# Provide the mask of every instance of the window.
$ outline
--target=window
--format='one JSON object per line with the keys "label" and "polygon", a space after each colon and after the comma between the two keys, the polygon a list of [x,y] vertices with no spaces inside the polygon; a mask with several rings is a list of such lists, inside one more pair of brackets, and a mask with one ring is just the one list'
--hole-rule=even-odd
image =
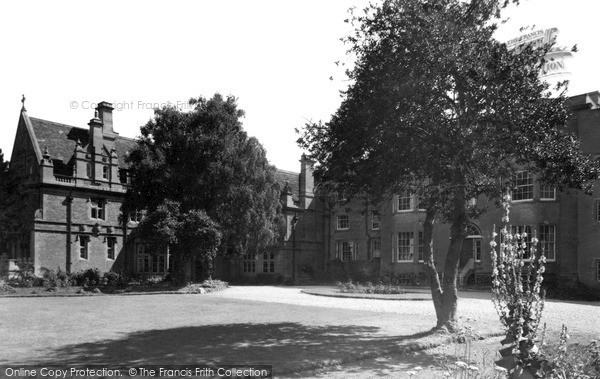
{"label": "window", "polygon": [[533,200],[533,176],[527,171],[518,171],[515,175],[515,188],[512,196],[512,200],[516,201],[525,200]]}
{"label": "window", "polygon": [[600,260],[596,260],[596,279],[599,283],[600,281]]}
{"label": "window", "polygon": [[349,229],[349,216],[346,214],[342,214],[344,215],[338,215],[337,218],[337,230],[345,230]]}
{"label": "window", "polygon": [[371,249],[370,253],[371,255],[369,258],[369,259],[378,258],[381,256],[381,240],[379,239],[372,239],[371,242]]}
{"label": "window", "polygon": [[423,233],[424,232],[420,231],[418,233],[418,258],[419,262],[423,262],[424,260],[424,246]]}
{"label": "window", "polygon": [[104,220],[105,216],[105,201],[101,199],[91,199],[90,201],[91,217],[93,219],[100,219]]}
{"label": "window", "polygon": [[127,170],[121,169],[119,171],[119,180],[121,184],[128,184],[129,182],[129,174]]}
{"label": "window", "polygon": [[150,254],[146,252],[146,244],[136,244],[137,266],[137,271],[141,273],[155,273],[160,274],[165,272],[167,268],[166,263],[165,254]]}
{"label": "window", "polygon": [[103,173],[102,176],[103,174],[103,179],[109,179],[109,166],[105,165],[103,165],[103,170],[102,168]]}
{"label": "window", "polygon": [[263,273],[274,273],[275,271],[274,253],[275,252],[272,251],[268,252],[263,252]]}
{"label": "window", "polygon": [[92,178],[92,167],[90,163],[86,163],[86,174],[88,178]]}
{"label": "window", "polygon": [[480,262],[481,260],[482,246],[482,241],[480,238],[476,238],[474,239],[473,240],[473,255],[475,262]]}
{"label": "window", "polygon": [[255,273],[256,271],[256,258],[253,254],[247,254],[243,256],[243,272],[246,273]]}
{"label": "window", "polygon": [[598,222],[600,222],[600,200],[597,200],[595,203],[595,220]]}
{"label": "window", "polygon": [[546,257],[547,260],[554,261],[556,258],[556,229],[554,225],[540,225],[539,237],[539,241],[540,245],[539,250],[540,250],[538,255],[543,253]]}
{"label": "window", "polygon": [[116,255],[116,238],[114,237],[108,237],[107,240],[107,258],[111,260],[114,260]]}
{"label": "window", "polygon": [[414,239],[413,232],[402,232],[398,234],[397,261],[404,262],[413,261],[414,245]]}
{"label": "window", "polygon": [[87,260],[88,258],[90,237],[88,236],[84,236],[80,235],[79,238],[79,253],[80,259],[82,259]]}
{"label": "window", "polygon": [[556,198],[556,188],[551,186],[544,185],[540,185],[540,200],[555,200]]}
{"label": "window", "polygon": [[144,215],[144,211],[141,211],[136,209],[129,215],[131,223],[132,222],[140,223]]}
{"label": "window", "polygon": [[399,195],[398,194],[397,210],[400,211],[404,211],[411,210],[412,208],[411,196],[410,193],[406,192],[406,193]]}
{"label": "window", "polygon": [[379,230],[380,224],[380,218],[379,211],[372,211],[371,214],[371,229],[374,230]]}
{"label": "window", "polygon": [[351,261],[357,259],[357,247],[356,242],[352,241],[336,241],[336,259],[339,259],[343,261]]}
{"label": "window", "polygon": [[243,272],[246,273],[255,273],[256,271],[256,262],[254,261],[244,261],[243,264]]}

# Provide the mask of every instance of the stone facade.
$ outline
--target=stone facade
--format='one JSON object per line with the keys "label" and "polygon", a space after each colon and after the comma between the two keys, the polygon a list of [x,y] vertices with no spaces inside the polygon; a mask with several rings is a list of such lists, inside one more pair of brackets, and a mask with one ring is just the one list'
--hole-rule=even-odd
{"label": "stone facade", "polygon": [[9,258],[33,260],[36,275],[40,275],[46,269],[74,272],[96,267],[101,271],[120,271],[136,269],[134,256],[125,251],[133,252],[133,242],[127,240],[136,224],[125,219],[121,209],[127,186],[127,169],[124,158],[134,144],[133,140],[121,137],[113,129],[111,104],[103,102],[98,105],[96,116],[90,120],[88,130],[29,117],[24,106],[21,111],[10,166],[22,184],[23,191],[20,201],[20,231],[9,240]]}

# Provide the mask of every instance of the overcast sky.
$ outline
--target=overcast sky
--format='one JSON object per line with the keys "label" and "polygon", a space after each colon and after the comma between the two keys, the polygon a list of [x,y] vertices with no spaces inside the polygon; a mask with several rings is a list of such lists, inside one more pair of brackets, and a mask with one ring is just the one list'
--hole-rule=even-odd
{"label": "overcast sky", "polygon": [[[279,168],[298,171],[301,151],[296,147],[294,128],[301,128],[307,120],[327,120],[340,103],[339,91],[346,86],[342,68],[333,62],[351,63],[345,55],[346,47],[338,40],[350,30],[345,22],[349,6],[366,4],[364,0],[292,1],[281,0],[127,1],[79,1],[6,1],[0,5],[0,147],[10,158],[21,104],[21,93],[26,95],[26,107],[30,116],[86,128],[95,103],[105,100],[115,104],[114,129],[123,136],[134,137],[139,134],[139,127],[151,117],[153,104],[185,104],[190,97],[211,96],[216,92],[237,97],[240,108],[245,110],[244,126],[250,135],[256,136],[267,150],[269,160]],[[567,45],[578,44],[579,51],[569,65],[572,94],[600,90],[600,76],[596,73],[599,56],[596,23],[600,3],[596,0],[522,0],[522,5],[511,10],[511,20],[498,35],[500,39],[508,40],[518,35],[520,26],[536,24],[536,28],[559,27],[558,43]]]}

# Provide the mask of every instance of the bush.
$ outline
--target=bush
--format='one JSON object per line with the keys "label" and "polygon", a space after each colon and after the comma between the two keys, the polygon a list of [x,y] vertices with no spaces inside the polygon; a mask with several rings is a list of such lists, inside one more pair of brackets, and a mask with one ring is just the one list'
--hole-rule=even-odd
{"label": "bush", "polygon": [[340,292],[345,293],[373,294],[403,294],[407,292],[399,286],[395,285],[387,284],[387,285],[380,281],[375,285],[371,282],[367,282],[366,284],[362,285],[359,283],[353,283],[352,280],[345,283],[339,282],[335,284],[340,288]]}
{"label": "bush", "polygon": [[546,296],[549,298],[564,300],[572,300],[595,301],[600,301],[600,291],[597,290],[579,281],[577,281],[574,285],[562,286],[556,285],[550,286],[547,290]]}
{"label": "bush", "polygon": [[72,279],[71,281],[74,285],[87,287],[88,286],[94,286],[103,284],[107,283],[103,280],[103,276],[100,271],[96,268],[89,268],[89,269],[72,274]]}
{"label": "bush", "polygon": [[123,275],[119,273],[112,271],[108,271],[103,274],[102,283],[109,286],[120,286],[118,287],[124,286],[128,283],[128,279]]}
{"label": "bush", "polygon": [[11,279],[10,282],[11,285],[19,287],[32,287],[41,284],[41,279],[35,276],[34,271],[34,265],[32,260],[28,259],[18,259],[15,264],[19,267],[19,271],[17,273],[17,278]]}
{"label": "bush", "polygon": [[43,268],[44,273],[42,279],[42,285],[47,288],[51,288],[68,287],[71,285],[71,276],[67,273],[59,268],[58,267],[56,272],[49,269]]}

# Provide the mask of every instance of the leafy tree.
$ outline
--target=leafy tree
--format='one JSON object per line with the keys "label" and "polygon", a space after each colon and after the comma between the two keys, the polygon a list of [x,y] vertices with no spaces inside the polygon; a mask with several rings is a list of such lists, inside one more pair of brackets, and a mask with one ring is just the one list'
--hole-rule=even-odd
{"label": "leafy tree", "polygon": [[[477,218],[483,210],[469,200],[481,196],[498,200],[518,168],[532,170],[542,182],[561,188],[582,188],[589,191],[599,171],[598,160],[581,153],[578,141],[566,130],[565,83],[559,84],[553,97],[549,88],[539,77],[549,46],[523,46],[517,50],[508,50],[506,45],[493,38],[501,12],[511,1],[489,0],[383,0],[381,4],[368,6],[363,15],[351,17],[356,32],[345,39],[356,58],[355,68],[346,71],[351,83],[343,95],[343,102],[328,123],[307,123],[298,142],[319,163],[315,173],[322,187],[346,197],[367,194],[373,198],[408,191],[419,195],[420,207],[425,209],[424,233],[425,261],[430,280],[438,327],[455,328],[457,317],[457,281],[459,260],[469,218]],[[451,223],[451,241],[444,261],[434,256],[432,242],[433,224],[439,221]],[[439,277],[436,266],[442,267],[443,277]]]}
{"label": "leafy tree", "polygon": [[[132,183],[125,206],[126,210],[146,209],[148,214],[146,227],[140,229],[141,234],[158,244],[178,244],[173,256],[185,261],[201,253],[206,259],[214,256],[210,242],[203,251],[202,232],[211,241],[218,242],[217,251],[223,254],[254,254],[275,242],[279,235],[282,220],[274,169],[267,161],[265,151],[255,138],[249,138],[243,129],[240,119],[244,112],[238,109],[235,98],[216,94],[210,99],[200,98],[190,100],[190,104],[196,106],[192,112],[182,112],[172,107],[155,110],[155,117],[141,128],[141,137],[128,159],[131,164]],[[186,255],[186,250],[195,253]]]}
{"label": "leafy tree", "polygon": [[150,247],[160,251],[168,245],[174,258],[173,276],[179,283],[186,283],[190,281],[191,275],[191,267],[188,263],[197,258],[210,269],[221,240],[221,233],[216,223],[205,213],[200,210],[193,209],[185,213],[181,213],[180,204],[167,199],[163,204],[159,205],[155,211],[149,214],[147,218],[143,219],[139,226],[140,233],[144,236]]}
{"label": "leafy tree", "polygon": [[4,160],[4,156],[0,148],[0,254],[4,253],[7,246],[6,245],[9,235],[16,231],[18,219],[16,215],[16,208],[18,205],[19,191],[15,191],[18,183],[15,179],[14,174],[9,169],[9,162]]}

